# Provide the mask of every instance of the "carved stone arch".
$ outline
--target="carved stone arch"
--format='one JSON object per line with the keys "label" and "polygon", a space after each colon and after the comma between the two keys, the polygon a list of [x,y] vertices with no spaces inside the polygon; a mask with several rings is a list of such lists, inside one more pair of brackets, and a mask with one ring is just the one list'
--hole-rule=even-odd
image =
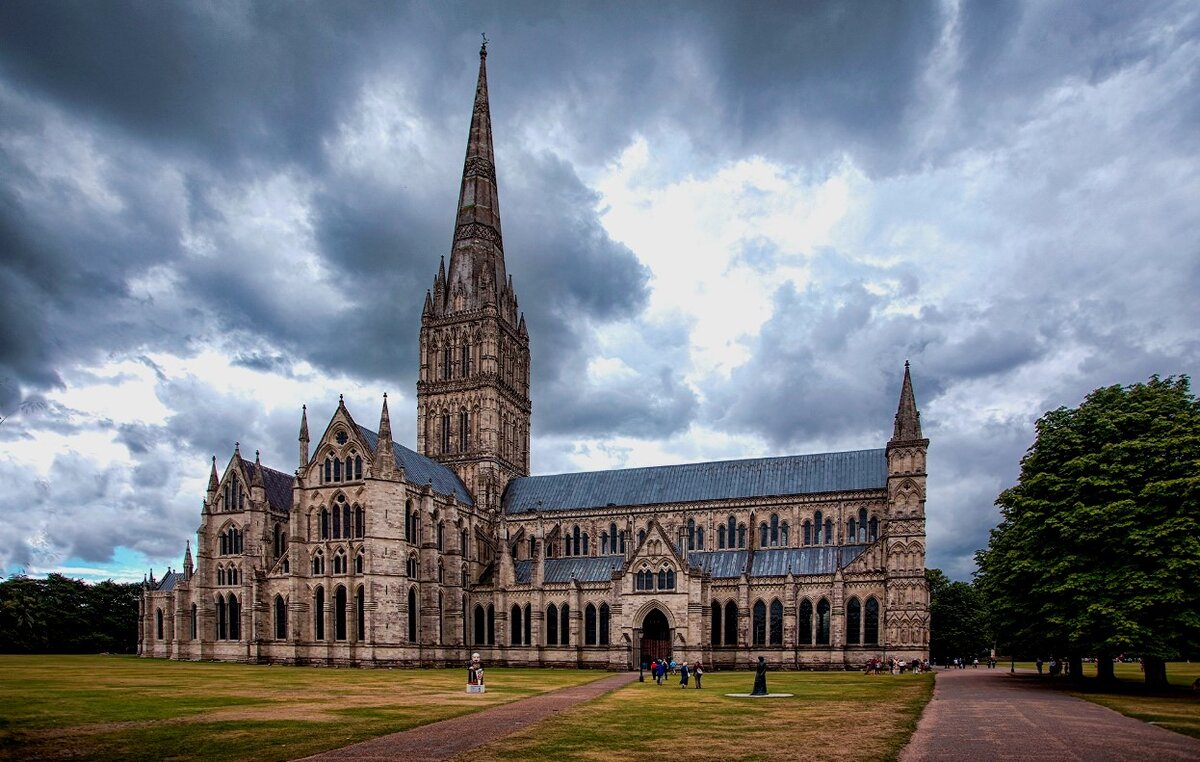
{"label": "carved stone arch", "polygon": [[658,610],[666,619],[669,627],[673,630],[677,630],[677,626],[675,618],[668,607],[656,600],[648,600],[634,614],[633,621],[639,628],[649,613],[653,610]]}

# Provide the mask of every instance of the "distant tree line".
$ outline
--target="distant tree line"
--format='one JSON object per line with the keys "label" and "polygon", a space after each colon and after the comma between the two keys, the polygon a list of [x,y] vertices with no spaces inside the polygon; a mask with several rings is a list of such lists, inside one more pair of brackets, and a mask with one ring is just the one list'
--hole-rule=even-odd
{"label": "distant tree line", "polygon": [[951,581],[939,568],[926,569],[926,579],[929,585],[930,597],[930,657],[940,664],[948,664],[956,657],[970,659],[988,654],[993,643],[983,598],[972,583],[957,581]]}
{"label": "distant tree line", "polygon": [[0,653],[135,653],[137,645],[138,602],[141,591],[141,584],[108,581],[92,584],[58,574],[49,574],[45,580],[16,575],[0,581]]}

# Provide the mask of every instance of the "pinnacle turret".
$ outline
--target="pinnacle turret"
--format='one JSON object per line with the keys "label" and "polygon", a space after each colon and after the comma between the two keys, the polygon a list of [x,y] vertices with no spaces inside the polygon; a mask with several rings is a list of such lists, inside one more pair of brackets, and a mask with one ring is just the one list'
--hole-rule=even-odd
{"label": "pinnacle turret", "polygon": [[922,435],[920,421],[920,415],[916,405],[912,384],[909,363],[906,359],[902,388],[894,424],[894,432],[891,442],[897,442],[922,440]]}
{"label": "pinnacle turret", "polygon": [[310,442],[307,419],[306,409],[306,405],[302,405],[302,417],[299,435],[299,466],[302,470],[308,464],[309,458],[309,446]]}
{"label": "pinnacle turret", "polygon": [[219,480],[216,465],[216,456],[213,454],[209,481],[207,490],[210,496],[215,494],[219,488]]}

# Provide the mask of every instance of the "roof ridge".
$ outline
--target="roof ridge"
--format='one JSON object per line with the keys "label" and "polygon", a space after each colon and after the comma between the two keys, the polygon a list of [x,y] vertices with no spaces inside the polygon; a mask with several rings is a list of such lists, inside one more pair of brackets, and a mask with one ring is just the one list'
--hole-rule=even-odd
{"label": "roof ridge", "polygon": [[745,463],[793,461],[799,459],[838,455],[852,455],[864,453],[886,453],[885,447],[828,452],[732,459],[646,466],[639,466],[624,468],[598,469],[594,470],[531,475],[517,478],[523,480],[581,475],[660,470],[707,466],[741,464]]}

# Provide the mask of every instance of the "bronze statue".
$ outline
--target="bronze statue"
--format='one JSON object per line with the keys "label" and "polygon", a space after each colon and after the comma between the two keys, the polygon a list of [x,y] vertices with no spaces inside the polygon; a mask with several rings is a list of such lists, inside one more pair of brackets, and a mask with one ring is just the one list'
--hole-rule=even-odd
{"label": "bronze statue", "polygon": [[766,684],[766,677],[767,665],[764,657],[759,656],[756,671],[754,684],[751,696],[764,696],[768,695]]}

